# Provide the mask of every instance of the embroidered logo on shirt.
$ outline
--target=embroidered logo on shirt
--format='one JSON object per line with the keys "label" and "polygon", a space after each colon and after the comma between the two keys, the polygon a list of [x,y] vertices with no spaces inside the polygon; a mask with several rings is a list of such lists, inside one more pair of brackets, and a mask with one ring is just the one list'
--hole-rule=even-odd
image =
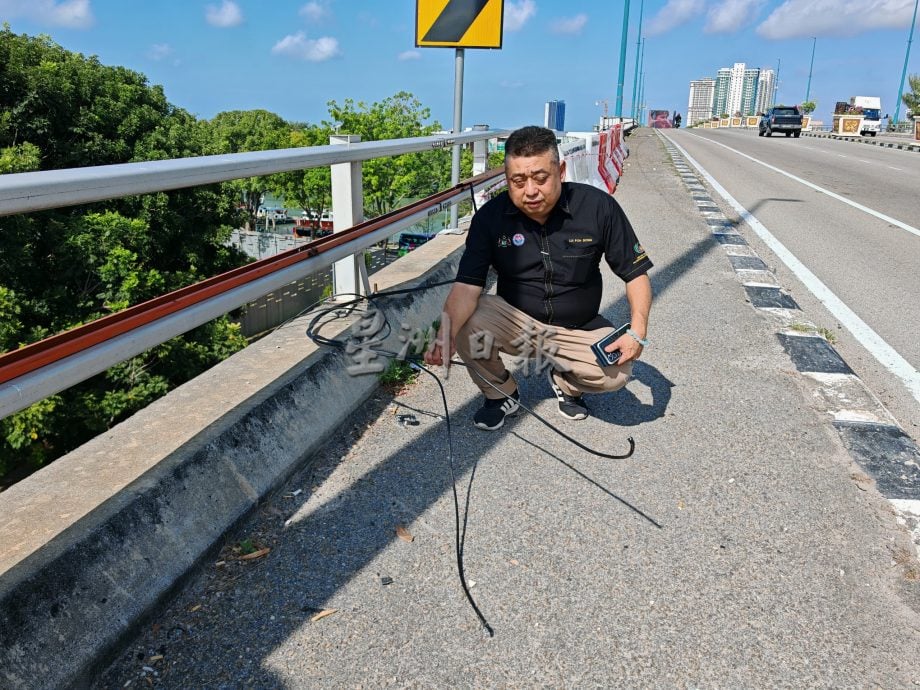
{"label": "embroidered logo on shirt", "polygon": [[577,238],[570,238],[565,241],[571,245],[592,243],[593,239],[590,237],[581,237]]}
{"label": "embroidered logo on shirt", "polygon": [[518,233],[513,236],[512,241],[515,246],[519,247],[523,245],[525,241],[524,234]]}
{"label": "embroidered logo on shirt", "polygon": [[510,241],[508,237],[503,235],[498,239],[498,244],[499,248],[506,248],[510,245]]}
{"label": "embroidered logo on shirt", "polygon": [[637,242],[633,248],[637,255],[633,262],[633,264],[639,263],[647,258],[645,251],[641,244]]}

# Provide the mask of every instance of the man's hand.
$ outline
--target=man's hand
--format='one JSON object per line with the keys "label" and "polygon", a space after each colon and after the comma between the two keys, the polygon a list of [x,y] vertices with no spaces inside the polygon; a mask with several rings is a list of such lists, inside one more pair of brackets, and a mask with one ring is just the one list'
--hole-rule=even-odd
{"label": "man's hand", "polygon": [[642,352],[643,348],[630,334],[625,334],[604,348],[606,352],[620,351],[620,357],[616,363],[616,367],[630,361],[638,360]]}
{"label": "man's hand", "polygon": [[449,319],[444,318],[446,314],[442,316],[442,320],[439,331],[436,338],[424,354],[424,360],[426,364],[433,365],[449,365],[449,362],[455,353],[455,347],[454,340],[451,336]]}
{"label": "man's hand", "polygon": [[455,342],[456,334],[474,312],[478,304],[479,297],[482,291],[481,287],[455,282],[443,307],[439,331],[435,340],[424,354],[424,360],[427,364],[448,366],[451,359],[455,353]]}

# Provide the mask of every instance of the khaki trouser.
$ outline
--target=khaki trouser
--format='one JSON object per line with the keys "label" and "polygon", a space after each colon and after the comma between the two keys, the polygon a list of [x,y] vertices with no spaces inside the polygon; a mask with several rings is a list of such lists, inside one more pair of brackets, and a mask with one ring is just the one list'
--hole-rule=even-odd
{"label": "khaki trouser", "polygon": [[499,352],[511,355],[524,362],[525,372],[532,366],[538,374],[547,368],[552,368],[554,381],[568,395],[578,396],[582,393],[598,393],[618,390],[628,382],[632,368],[632,361],[620,366],[601,367],[589,346],[611,331],[610,327],[593,330],[579,330],[550,326],[537,321],[509,304],[500,296],[482,294],[474,313],[459,331],[455,343],[457,353],[470,370],[470,377],[488,399],[498,399],[503,396],[489,384],[510,395],[518,385],[502,363]]}

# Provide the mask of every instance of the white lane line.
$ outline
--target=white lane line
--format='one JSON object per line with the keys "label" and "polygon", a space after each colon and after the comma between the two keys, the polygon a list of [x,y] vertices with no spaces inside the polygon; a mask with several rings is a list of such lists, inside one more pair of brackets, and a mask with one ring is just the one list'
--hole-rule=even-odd
{"label": "white lane line", "polygon": [[903,169],[892,166],[885,166],[888,167],[890,169],[898,171],[903,171]]}
{"label": "white lane line", "polygon": [[[874,210],[821,187],[785,171],[723,144],[697,135],[691,135],[722,147],[758,164],[785,176],[808,187],[853,207],[861,211],[902,229],[920,238],[920,229]],[[841,157],[848,157],[841,154],[837,154]]]}
{"label": "white lane line", "polygon": [[902,380],[913,397],[920,403],[920,373],[840,299],[791,252],[759,221],[736,200],[693,158],[667,135],[663,135],[680,151],[685,158],[736,211],[799,279],[829,310],[835,317],[856,339],[859,343],[889,371]]}

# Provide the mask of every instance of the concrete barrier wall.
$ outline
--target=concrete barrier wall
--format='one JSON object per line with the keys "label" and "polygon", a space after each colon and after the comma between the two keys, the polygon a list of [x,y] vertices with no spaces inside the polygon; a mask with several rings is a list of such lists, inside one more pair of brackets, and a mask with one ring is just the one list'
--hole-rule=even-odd
{"label": "concrete barrier wall", "polygon": [[[349,377],[344,354],[317,349],[305,336],[306,321],[302,318],[278,330],[156,402],[143,411],[0,495],[0,688],[29,689],[84,686],[116,650],[124,635],[132,633],[212,549],[220,546],[223,534],[255,507],[272,489],[309,460],[341,422],[377,388],[376,375]],[[374,275],[380,291],[396,285],[449,280],[453,277],[466,235],[439,237]],[[447,286],[388,299],[386,311],[392,323],[429,324],[439,316]],[[398,351],[398,326],[384,347]]]}

